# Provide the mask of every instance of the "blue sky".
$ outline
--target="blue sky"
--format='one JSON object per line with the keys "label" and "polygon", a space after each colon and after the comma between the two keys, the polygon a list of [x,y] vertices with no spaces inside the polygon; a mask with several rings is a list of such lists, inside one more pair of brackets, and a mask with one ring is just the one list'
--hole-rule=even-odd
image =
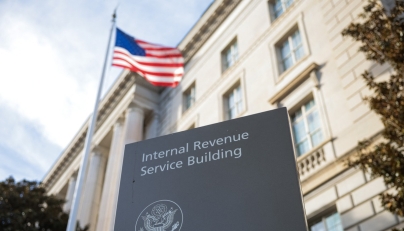
{"label": "blue sky", "polygon": [[[0,0],[0,173],[0,181],[11,175],[17,179],[41,180],[50,167],[76,133],[91,112],[93,105],[103,62],[110,27],[111,15],[118,1],[46,0],[39,1],[27,0]],[[169,46],[176,46],[186,34],[213,0],[123,0],[119,2],[117,25],[126,32],[140,39]],[[112,84],[120,70],[116,68],[109,68],[105,88]]]}

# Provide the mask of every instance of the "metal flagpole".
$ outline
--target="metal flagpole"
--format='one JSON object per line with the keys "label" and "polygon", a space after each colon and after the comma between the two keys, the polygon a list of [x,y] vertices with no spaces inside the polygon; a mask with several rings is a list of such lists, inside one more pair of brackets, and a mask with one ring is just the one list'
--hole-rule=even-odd
{"label": "metal flagpole", "polygon": [[78,175],[78,178],[75,189],[72,206],[70,211],[68,225],[66,231],[75,231],[76,229],[77,212],[79,208],[80,200],[82,189],[82,187],[88,163],[90,148],[91,150],[91,142],[95,127],[99,102],[103,86],[109,53],[111,40],[115,26],[116,20],[116,8],[112,17],[112,25],[108,42],[108,44],[102,72],[95,104],[90,126],[87,132],[86,140],[85,145],[85,151],[82,159],[81,164]]}

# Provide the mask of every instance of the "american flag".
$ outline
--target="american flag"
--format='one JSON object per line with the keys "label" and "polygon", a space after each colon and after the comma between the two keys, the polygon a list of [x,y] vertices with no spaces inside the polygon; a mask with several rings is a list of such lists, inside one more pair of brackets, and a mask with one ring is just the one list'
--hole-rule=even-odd
{"label": "american flag", "polygon": [[117,28],[116,31],[116,38],[113,56],[112,65],[128,69],[139,74],[152,84],[156,86],[172,87],[176,87],[181,80],[184,73],[184,60],[181,53],[177,48],[167,47],[150,43],[136,39]]}

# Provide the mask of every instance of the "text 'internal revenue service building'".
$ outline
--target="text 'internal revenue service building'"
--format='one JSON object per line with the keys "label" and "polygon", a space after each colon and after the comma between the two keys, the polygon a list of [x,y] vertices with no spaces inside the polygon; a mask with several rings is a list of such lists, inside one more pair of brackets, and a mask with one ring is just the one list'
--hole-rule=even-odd
{"label": "text 'internal revenue service building'", "polygon": [[156,231],[189,231],[226,230],[239,231],[262,230],[276,230],[301,231],[306,230],[306,225],[288,118],[286,108],[275,110],[228,121],[187,131],[126,145],[122,171],[115,226],[115,230]]}

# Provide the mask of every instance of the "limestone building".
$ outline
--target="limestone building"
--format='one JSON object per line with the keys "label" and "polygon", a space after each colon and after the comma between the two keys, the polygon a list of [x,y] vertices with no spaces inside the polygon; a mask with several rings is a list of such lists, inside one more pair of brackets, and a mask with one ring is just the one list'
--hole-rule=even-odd
{"label": "limestone building", "polygon": [[[92,143],[92,149],[78,217],[82,224],[90,224],[91,230],[113,230],[124,144],[202,126],[281,107],[287,107],[290,115],[303,194],[309,229],[313,231],[382,231],[398,225],[402,220],[381,208],[377,195],[387,189],[381,179],[370,179],[369,175],[346,166],[344,160],[355,152],[358,140],[379,136],[383,125],[362,100],[369,92],[359,76],[365,69],[381,77],[391,74],[390,67],[376,65],[366,60],[363,54],[357,52],[359,44],[341,36],[341,30],[358,17],[365,2],[356,0],[215,0],[179,45],[186,59],[186,75],[178,88],[156,88],[135,74],[125,71],[119,77],[100,104],[97,126]],[[89,120],[81,128],[43,180],[49,194],[56,194],[67,199],[64,210],[69,211]]]}

